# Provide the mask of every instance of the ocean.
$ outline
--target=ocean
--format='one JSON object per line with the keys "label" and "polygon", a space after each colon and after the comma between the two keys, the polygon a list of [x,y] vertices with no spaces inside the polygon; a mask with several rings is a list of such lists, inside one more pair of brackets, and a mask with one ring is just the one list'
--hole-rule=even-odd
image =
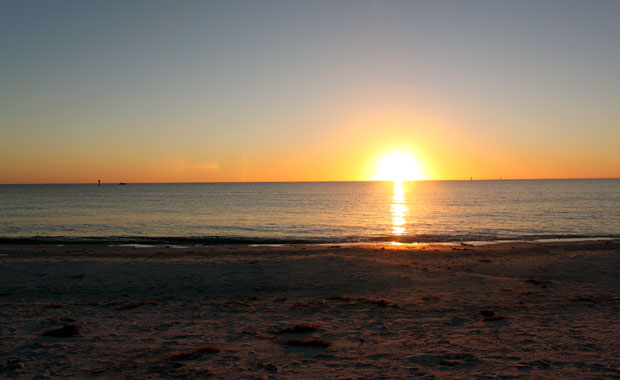
{"label": "ocean", "polygon": [[11,185],[0,185],[0,243],[55,243],[78,242],[88,243],[195,244],[264,244],[398,242],[402,243],[601,238],[620,238],[620,179],[534,180],[369,182],[236,183],[115,184]]}

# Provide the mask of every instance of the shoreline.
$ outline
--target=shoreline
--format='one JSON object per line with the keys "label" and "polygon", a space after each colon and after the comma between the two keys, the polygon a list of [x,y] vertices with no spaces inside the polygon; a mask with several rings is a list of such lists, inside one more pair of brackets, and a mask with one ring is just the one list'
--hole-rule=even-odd
{"label": "shoreline", "polygon": [[241,261],[244,256],[277,255],[316,255],[340,253],[344,255],[353,254],[373,254],[385,251],[404,254],[439,253],[452,253],[460,251],[470,254],[482,254],[487,253],[504,254],[508,252],[515,254],[530,254],[537,255],[548,249],[572,251],[578,249],[604,249],[620,247],[620,239],[608,238],[569,238],[565,239],[554,239],[525,241],[521,240],[404,243],[394,242],[314,243],[236,244],[193,245],[153,245],[134,243],[125,243],[121,244],[109,243],[98,244],[90,243],[48,244],[44,243],[12,244],[0,244],[0,264],[4,260],[14,261],[29,260],[38,260],[61,261],[70,258],[96,259],[100,257],[131,258],[140,258],[146,260],[150,258],[164,259],[172,257],[192,261],[199,258],[212,258],[233,256],[238,255]]}
{"label": "shoreline", "polygon": [[77,245],[0,245],[0,377],[9,379],[52,378],[149,378],[154,379],[212,377],[217,378],[435,378],[474,377],[619,378],[620,294],[620,239],[603,241],[507,243],[478,246],[456,244],[407,246],[372,244],[366,247],[339,245],[310,245],[255,247],[235,245],[179,248]]}
{"label": "shoreline", "polygon": [[480,236],[473,235],[455,236],[433,235],[401,236],[388,236],[380,237],[332,239],[324,238],[291,238],[206,236],[202,237],[184,236],[173,237],[153,236],[111,236],[103,237],[93,236],[89,237],[73,236],[38,236],[16,237],[0,236],[0,247],[43,245],[73,246],[82,245],[95,247],[100,246],[133,246],[147,248],[174,246],[181,248],[190,248],[228,246],[268,247],[283,246],[298,246],[317,247],[335,245],[354,247],[364,247],[374,245],[396,245],[413,247],[424,245],[472,245],[476,246],[496,244],[545,243],[567,243],[587,241],[604,241],[620,239],[620,235],[613,234],[587,235],[577,235],[540,234],[536,235],[507,237],[486,237],[480,240]]}

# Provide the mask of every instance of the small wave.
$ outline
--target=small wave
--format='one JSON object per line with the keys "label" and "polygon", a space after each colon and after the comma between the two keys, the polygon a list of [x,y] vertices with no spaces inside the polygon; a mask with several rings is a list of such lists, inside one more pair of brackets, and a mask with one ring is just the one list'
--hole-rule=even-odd
{"label": "small wave", "polygon": [[475,242],[526,241],[551,241],[601,239],[620,239],[620,234],[604,235],[588,234],[584,235],[572,234],[538,234],[515,236],[506,236],[482,234],[419,234],[399,236],[390,235],[380,236],[349,236],[340,238],[318,237],[260,237],[238,236],[102,236],[83,237],[63,236],[0,237],[0,245],[28,245],[41,244],[64,245],[72,244],[93,245],[138,245],[159,246],[168,245],[189,246],[212,245],[280,245],[303,244],[374,243],[442,243]]}
{"label": "small wave", "polygon": [[367,239],[362,239],[361,242],[388,242],[411,243],[439,243],[462,242],[475,241],[486,242],[509,241],[529,241],[552,240],[595,239],[605,238],[606,239],[615,239],[620,238],[619,234],[544,234],[512,235],[467,234],[419,234],[417,235],[390,236],[390,235],[374,237]]}
{"label": "small wave", "polygon": [[190,245],[238,245],[261,244],[310,244],[327,242],[327,240],[288,238],[233,237],[221,236],[185,237],[165,237],[137,236],[83,237],[61,236],[34,236],[32,237],[0,237],[0,244],[4,245],[55,244],[62,245],[66,244],[103,245],[122,245],[126,244],[155,245],[181,245],[185,246]]}

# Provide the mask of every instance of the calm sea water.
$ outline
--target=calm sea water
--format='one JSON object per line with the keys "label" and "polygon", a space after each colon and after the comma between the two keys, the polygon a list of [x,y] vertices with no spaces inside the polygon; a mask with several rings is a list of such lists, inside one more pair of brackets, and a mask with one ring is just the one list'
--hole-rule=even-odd
{"label": "calm sea water", "polygon": [[0,185],[0,241],[90,241],[215,244],[220,243],[279,243],[298,242],[331,243],[375,241],[427,242],[519,239],[601,237],[620,237],[620,179],[602,180],[431,181],[395,183],[385,182],[147,184],[106,184],[99,187],[95,184],[55,185]]}

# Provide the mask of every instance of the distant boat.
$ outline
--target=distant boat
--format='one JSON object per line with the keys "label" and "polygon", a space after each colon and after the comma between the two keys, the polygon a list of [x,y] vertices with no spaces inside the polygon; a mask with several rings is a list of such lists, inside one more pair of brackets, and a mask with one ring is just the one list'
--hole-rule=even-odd
{"label": "distant boat", "polygon": [[127,184],[123,182],[119,182],[118,186],[119,185],[127,185]]}

